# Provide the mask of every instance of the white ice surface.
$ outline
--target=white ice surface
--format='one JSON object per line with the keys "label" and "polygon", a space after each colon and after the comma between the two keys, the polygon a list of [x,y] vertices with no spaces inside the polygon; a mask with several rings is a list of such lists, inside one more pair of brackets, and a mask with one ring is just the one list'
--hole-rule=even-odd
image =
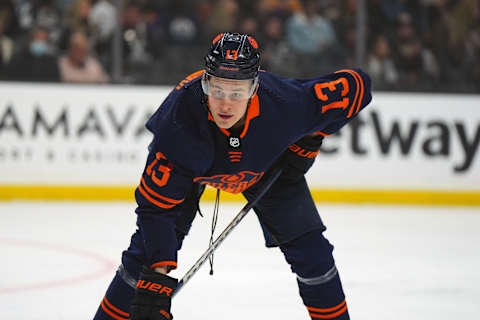
{"label": "white ice surface", "polygon": [[[351,318],[355,320],[377,319],[425,320],[480,319],[480,208],[448,208],[376,206],[337,206],[317,205],[328,230],[325,234],[335,246],[334,254],[346,292]],[[134,203],[2,202],[0,207],[0,307],[2,318],[12,320],[48,319],[83,320],[92,318],[119,263],[122,250],[128,246],[131,233],[135,230]],[[252,211],[215,253],[214,277],[208,275],[208,262],[174,299],[172,310],[176,320],[207,319],[309,319],[298,295],[295,278],[278,249],[266,249],[263,244],[263,237],[255,216]],[[171,274],[180,279],[206,248],[209,240],[212,204],[201,204],[206,218],[197,218],[179,256],[179,269]],[[242,204],[221,204],[217,231],[222,230],[241,208]]]}

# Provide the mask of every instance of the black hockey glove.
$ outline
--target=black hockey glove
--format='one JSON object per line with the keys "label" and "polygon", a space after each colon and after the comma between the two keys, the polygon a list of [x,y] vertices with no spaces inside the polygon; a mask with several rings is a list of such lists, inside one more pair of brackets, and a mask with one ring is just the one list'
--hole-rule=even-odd
{"label": "black hockey glove", "polygon": [[293,144],[284,152],[280,159],[280,165],[284,168],[280,179],[287,182],[294,182],[303,177],[313,164],[323,141],[323,136],[319,135],[312,135],[304,137]]}
{"label": "black hockey glove", "polygon": [[170,320],[174,318],[170,312],[172,295],[178,283],[177,279],[168,276],[143,267],[140,277],[137,283],[131,307],[130,320]]}

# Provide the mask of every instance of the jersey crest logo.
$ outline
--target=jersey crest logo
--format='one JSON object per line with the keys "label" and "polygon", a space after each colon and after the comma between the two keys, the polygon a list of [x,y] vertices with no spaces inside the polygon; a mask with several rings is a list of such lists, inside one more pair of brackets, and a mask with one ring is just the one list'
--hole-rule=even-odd
{"label": "jersey crest logo", "polygon": [[209,185],[214,188],[219,189],[226,192],[233,193],[238,193],[242,192],[260,180],[264,173],[264,172],[259,173],[255,173],[250,171],[242,171],[232,175],[226,174],[221,174],[209,177],[198,177],[193,180],[196,182]]}

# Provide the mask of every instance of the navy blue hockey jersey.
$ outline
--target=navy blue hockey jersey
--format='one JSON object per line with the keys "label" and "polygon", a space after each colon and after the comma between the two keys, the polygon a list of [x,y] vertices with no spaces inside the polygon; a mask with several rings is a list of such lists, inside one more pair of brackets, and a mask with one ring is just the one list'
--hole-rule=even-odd
{"label": "navy blue hockey jersey", "polygon": [[175,230],[175,218],[180,214],[182,202],[194,183],[206,184],[231,193],[239,193],[258,182],[279,156],[296,141],[309,134],[332,135],[347,123],[371,101],[370,78],[359,69],[345,69],[321,77],[303,80],[282,78],[268,72],[260,72],[259,87],[248,108],[245,125],[239,132],[232,133],[217,126],[208,110],[208,102],[203,94],[200,81],[203,71],[196,72],[185,79],[174,89],[147,123],[147,127],[154,135],[144,172],[135,194],[137,202],[138,225],[144,237],[147,258],[151,267],[163,266],[176,267],[178,245]]}

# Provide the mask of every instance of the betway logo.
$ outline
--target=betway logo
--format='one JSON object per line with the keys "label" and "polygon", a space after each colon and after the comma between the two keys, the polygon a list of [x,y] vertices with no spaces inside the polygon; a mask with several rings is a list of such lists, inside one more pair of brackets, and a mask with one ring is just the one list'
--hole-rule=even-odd
{"label": "betway logo", "polygon": [[[349,148],[354,155],[365,156],[372,152],[378,152],[382,155],[387,157],[399,151],[402,156],[408,157],[414,152],[419,152],[429,158],[435,158],[450,159],[453,155],[454,150],[462,150],[461,160],[453,165],[453,170],[458,173],[468,171],[474,162],[480,143],[480,122],[468,125],[463,120],[397,120],[387,120],[382,118],[379,112],[375,111],[360,115],[345,128],[340,131],[338,135],[350,135]],[[335,135],[326,139],[329,146],[322,146],[320,154],[336,154],[344,151],[334,141]],[[373,142],[365,139],[366,134],[373,138]]]}

